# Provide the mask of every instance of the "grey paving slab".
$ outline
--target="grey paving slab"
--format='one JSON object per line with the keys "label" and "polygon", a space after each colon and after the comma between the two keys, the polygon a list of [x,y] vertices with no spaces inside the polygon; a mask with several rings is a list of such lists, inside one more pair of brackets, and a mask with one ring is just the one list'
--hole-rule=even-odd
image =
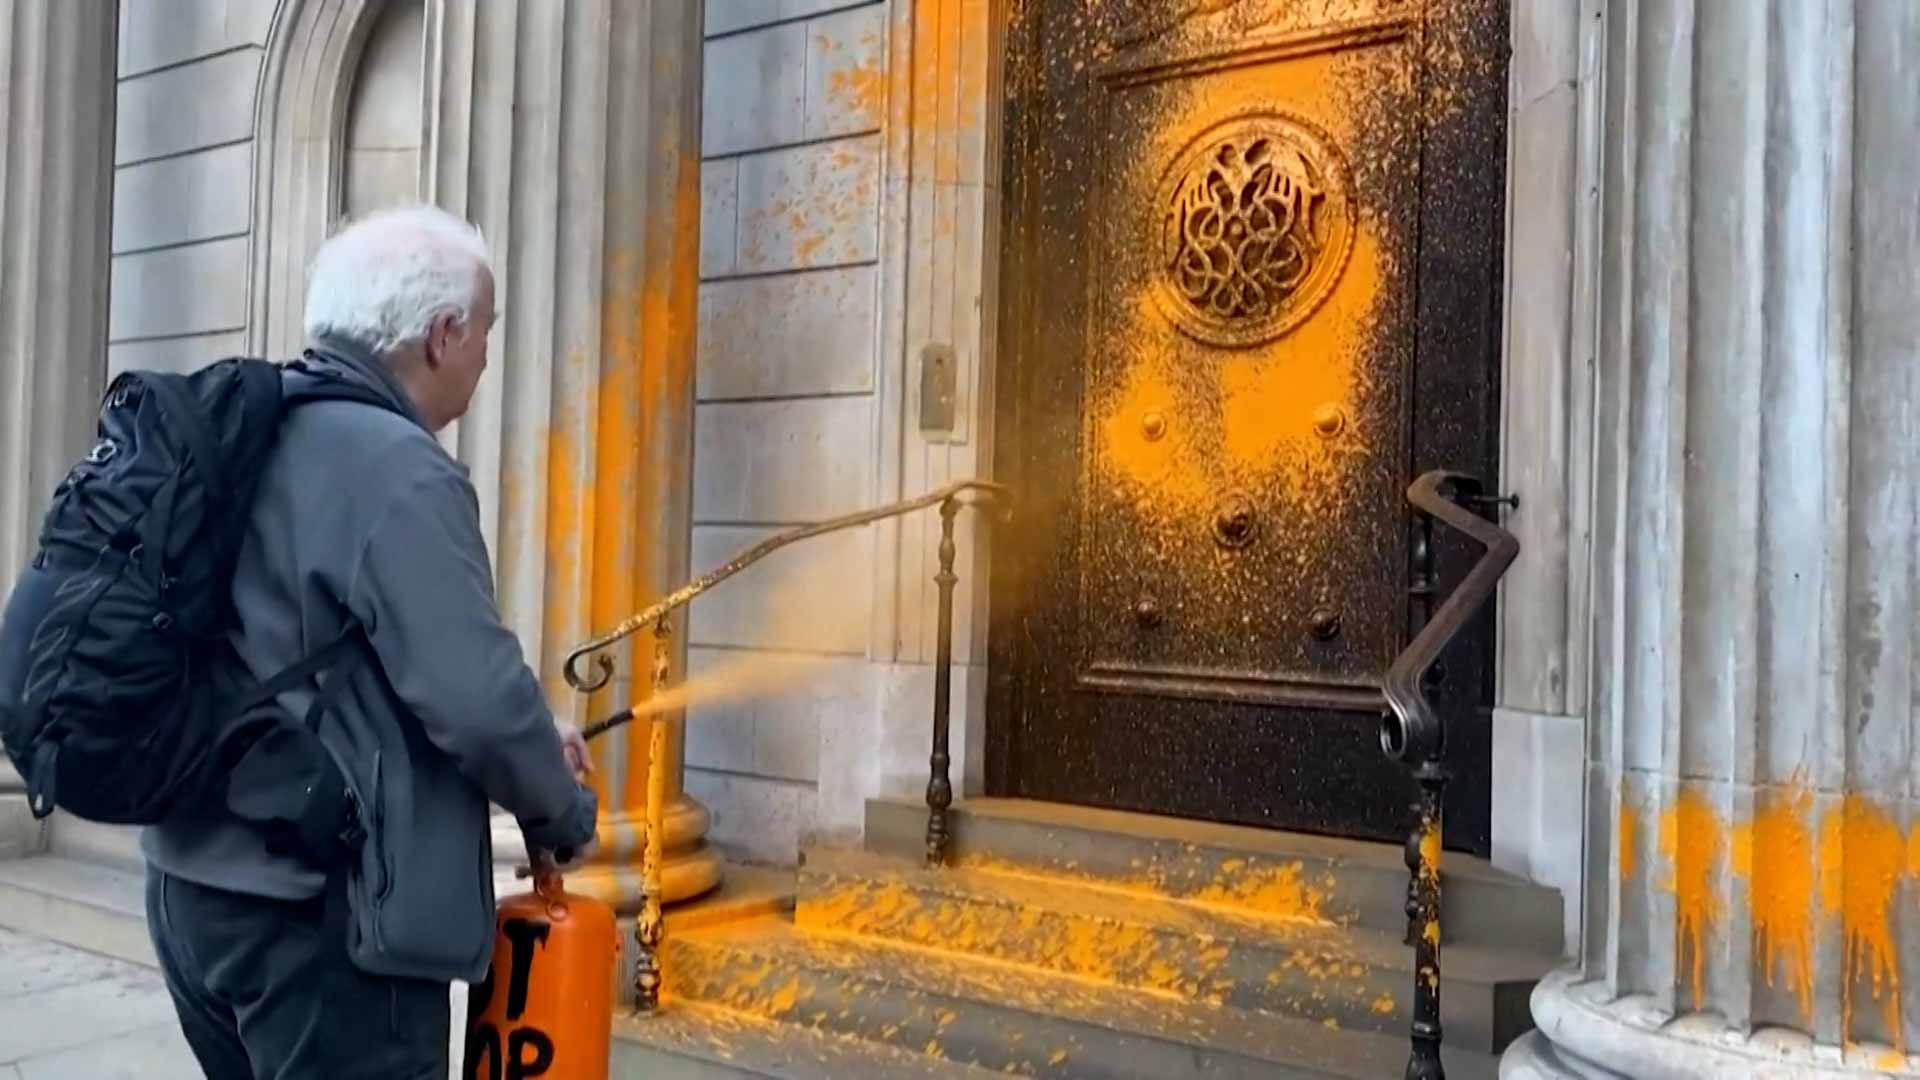
{"label": "grey paving slab", "polygon": [[0,1014],[6,1010],[8,1000],[20,995],[43,992],[62,986],[93,981],[107,976],[126,965],[103,956],[82,951],[28,935],[0,928]]}
{"label": "grey paving slab", "polygon": [[177,1029],[171,1003],[157,971],[15,931],[0,930],[0,1080],[50,1080],[55,1077],[90,1080],[124,1077],[195,1077],[201,1075]]}
{"label": "grey paving slab", "polygon": [[168,1021],[119,1036],[28,1059],[16,1065],[20,1080],[202,1080],[203,1076],[176,1023]]}

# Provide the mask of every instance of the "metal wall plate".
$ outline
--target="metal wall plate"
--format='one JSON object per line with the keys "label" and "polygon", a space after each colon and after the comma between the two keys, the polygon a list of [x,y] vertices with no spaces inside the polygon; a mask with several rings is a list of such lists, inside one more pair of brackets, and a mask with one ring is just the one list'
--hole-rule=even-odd
{"label": "metal wall plate", "polygon": [[920,429],[924,432],[952,434],[955,427],[957,384],[957,358],[952,345],[930,344],[923,348],[921,356],[920,411]]}

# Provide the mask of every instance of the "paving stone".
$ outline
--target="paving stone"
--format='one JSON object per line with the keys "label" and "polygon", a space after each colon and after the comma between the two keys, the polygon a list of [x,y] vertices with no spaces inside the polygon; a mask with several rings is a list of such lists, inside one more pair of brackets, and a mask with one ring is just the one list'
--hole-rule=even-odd
{"label": "paving stone", "polygon": [[0,1061],[17,1064],[172,1021],[176,1016],[158,972],[123,963],[102,977],[5,999],[3,1006],[7,1022],[0,1026]]}
{"label": "paving stone", "polygon": [[106,978],[128,966],[124,963],[9,930],[0,929],[0,1013],[9,1013],[12,999],[23,995],[42,993],[56,988]]}
{"label": "paving stone", "polygon": [[204,1076],[176,1022],[169,1020],[124,1035],[21,1061],[16,1067],[21,1080],[190,1080],[200,1080]]}

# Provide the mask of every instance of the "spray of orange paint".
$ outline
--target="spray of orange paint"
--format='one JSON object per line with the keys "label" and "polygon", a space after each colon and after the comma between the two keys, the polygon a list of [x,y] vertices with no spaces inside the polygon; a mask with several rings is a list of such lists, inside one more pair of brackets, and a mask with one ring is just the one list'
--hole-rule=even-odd
{"label": "spray of orange paint", "polygon": [[1846,945],[1842,992],[1842,1038],[1851,1041],[1854,994],[1861,979],[1870,979],[1873,998],[1879,1001],[1885,991],[1884,1020],[1895,1041],[1895,1048],[1904,1054],[1898,958],[1890,924],[1892,902],[1909,860],[1909,844],[1886,811],[1861,794],[1851,793],[1823,820],[1820,841],[1820,896],[1825,912],[1841,916]]}
{"label": "spray of orange paint", "polygon": [[1724,843],[1724,827],[1711,806],[1698,791],[1684,788],[1674,806],[1664,812],[1660,818],[1659,849],[1670,871],[1665,886],[1675,898],[1679,945],[1691,950],[1690,982],[1694,1008],[1699,1008],[1705,996],[1705,957],[1711,925],[1722,916],[1723,903],[1713,880],[1713,871],[1720,860]]}
{"label": "spray of orange paint", "polygon": [[1809,818],[1812,802],[1811,791],[1798,780],[1788,788],[1763,797],[1753,821],[1733,829],[1731,858],[1735,874],[1747,880],[1752,919],[1755,952],[1761,956],[1769,987],[1782,975],[1795,994],[1803,1017],[1812,1018],[1813,954],[1814,856]]}

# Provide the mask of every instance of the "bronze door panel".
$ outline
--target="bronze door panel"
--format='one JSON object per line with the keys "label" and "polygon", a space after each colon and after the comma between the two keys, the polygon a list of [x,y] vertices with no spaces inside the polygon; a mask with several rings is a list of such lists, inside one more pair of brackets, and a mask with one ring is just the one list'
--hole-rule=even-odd
{"label": "bronze door panel", "polygon": [[[1030,0],[1018,6],[1010,52],[998,472],[1019,491],[1022,524],[998,544],[995,597],[992,785],[1003,793],[1368,836],[1400,836],[1412,788],[1381,758],[1373,737],[1381,675],[1409,635],[1409,527],[1403,492],[1425,457],[1491,476],[1492,304],[1498,246],[1437,243],[1423,232],[1448,219],[1498,221],[1498,207],[1429,191],[1439,129],[1468,126],[1482,144],[1501,107],[1492,65],[1436,64],[1434,56],[1505,34],[1489,3]],[[1416,326],[1446,304],[1485,306],[1463,349],[1440,353]],[[1455,670],[1454,708],[1473,708],[1484,698],[1491,635],[1480,632]],[[1480,264],[1464,283],[1424,300],[1421,284],[1460,261],[1463,249]],[[1463,739],[1464,785],[1484,805],[1485,746]],[[1483,847],[1485,826],[1469,807],[1460,837]]]}

